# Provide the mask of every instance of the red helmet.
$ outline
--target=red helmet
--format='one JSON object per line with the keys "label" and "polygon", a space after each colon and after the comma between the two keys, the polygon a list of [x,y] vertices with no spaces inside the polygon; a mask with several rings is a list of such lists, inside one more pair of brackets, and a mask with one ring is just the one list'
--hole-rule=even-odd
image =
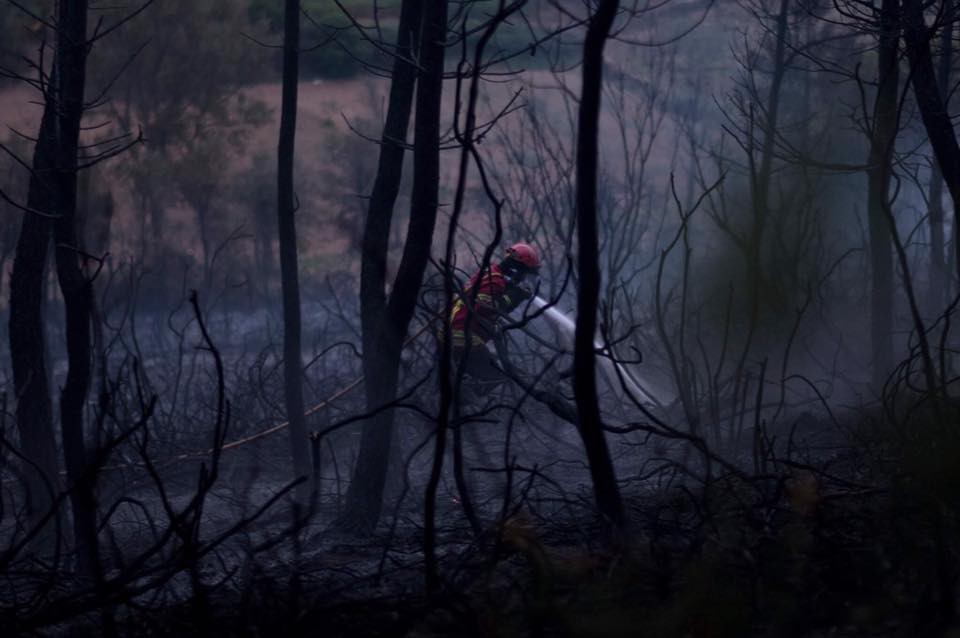
{"label": "red helmet", "polygon": [[529,244],[523,242],[519,242],[510,246],[506,251],[506,257],[515,261],[521,264],[528,269],[534,271],[539,269],[541,264],[539,256],[536,250]]}

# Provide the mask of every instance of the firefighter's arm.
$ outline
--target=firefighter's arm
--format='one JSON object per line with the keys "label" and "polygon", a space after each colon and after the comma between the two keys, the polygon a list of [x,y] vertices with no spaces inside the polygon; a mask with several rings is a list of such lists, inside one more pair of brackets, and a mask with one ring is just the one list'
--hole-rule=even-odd
{"label": "firefighter's arm", "polygon": [[502,294],[498,298],[498,311],[502,314],[508,314],[521,304],[532,296],[532,293],[527,289],[515,283],[509,283],[506,287]]}
{"label": "firefighter's arm", "polygon": [[491,337],[496,333],[498,328],[497,323],[500,313],[498,298],[491,290],[485,289],[478,294],[476,300],[474,322],[480,334]]}

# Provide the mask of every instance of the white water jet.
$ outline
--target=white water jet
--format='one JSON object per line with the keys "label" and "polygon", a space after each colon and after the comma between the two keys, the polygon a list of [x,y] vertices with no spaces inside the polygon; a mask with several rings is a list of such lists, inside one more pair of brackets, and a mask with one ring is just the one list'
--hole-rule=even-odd
{"label": "white water jet", "polygon": [[[644,389],[623,364],[614,360],[612,352],[606,348],[603,342],[599,337],[595,336],[594,345],[598,352],[598,360],[601,372],[607,382],[617,391],[623,389],[636,401],[645,405],[660,405],[660,402]],[[554,306],[549,306],[547,301],[538,296],[534,296],[530,303],[534,309],[538,310],[544,309],[542,316],[555,326],[560,334],[563,348],[572,351],[574,346],[575,329],[576,325],[574,320]]]}

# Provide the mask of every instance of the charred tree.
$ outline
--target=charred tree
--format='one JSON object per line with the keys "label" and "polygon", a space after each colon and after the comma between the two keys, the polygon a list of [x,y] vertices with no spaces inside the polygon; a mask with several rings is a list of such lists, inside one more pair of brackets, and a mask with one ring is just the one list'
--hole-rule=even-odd
{"label": "charred tree", "polygon": [[[364,233],[361,302],[365,308],[363,314],[364,362],[368,403],[372,408],[394,401],[398,386],[401,348],[411,320],[430,253],[438,206],[440,120],[446,27],[447,3],[409,0],[403,3],[387,120],[384,131],[379,167]],[[385,410],[365,424],[359,453],[349,491],[344,522],[361,531],[371,531],[379,521],[393,434],[393,412]],[[410,217],[402,257],[389,298],[384,293],[387,238],[402,168],[403,149],[415,85],[416,103],[413,158],[414,168]],[[418,51],[419,70],[411,62],[411,56]]]}
{"label": "charred tree", "polygon": [[60,396],[60,415],[65,466],[69,483],[78,566],[82,574],[91,578],[99,574],[99,554],[97,540],[97,511],[93,478],[87,470],[87,455],[84,432],[84,409],[91,384],[92,358],[91,322],[93,303],[92,281],[84,272],[85,255],[78,239],[77,185],[79,132],[83,115],[87,49],[87,0],[60,0],[58,5],[57,62],[53,77],[57,123],[56,164],[58,168],[55,178],[54,197],[57,215],[54,227],[56,266],[58,280],[64,301],[68,366],[67,376]]}
{"label": "charred tree", "polygon": [[600,102],[602,87],[604,46],[619,8],[619,0],[601,0],[596,11],[590,18],[583,50],[582,89],[578,118],[576,180],[576,195],[579,285],[574,350],[574,390],[579,422],[579,430],[588,459],[598,509],[614,528],[621,528],[625,520],[620,494],[602,425],[596,381],[596,364],[595,339],[600,286],[600,276],[597,219],[597,181]]}
{"label": "charred tree", "polygon": [[753,213],[748,246],[747,269],[750,311],[749,334],[740,367],[745,364],[753,334],[757,329],[761,300],[762,244],[770,213],[770,195],[773,178],[773,165],[777,128],[779,123],[782,88],[788,67],[786,59],[790,0],[781,0],[776,20],[776,40],[774,52],[772,77],[766,101],[764,105],[763,140],[759,164],[753,183],[752,201]]}
{"label": "charred tree", "polygon": [[[46,103],[34,151],[27,195],[28,211],[24,212],[15,252],[10,282],[9,344],[16,397],[16,420],[22,453],[25,460],[23,471],[28,481],[26,509],[31,526],[39,525],[51,510],[59,487],[57,453],[53,427],[46,358],[43,311],[46,268],[51,237],[54,183],[56,178],[55,155],[55,134],[56,118],[54,88],[48,85],[44,98]],[[51,535],[43,534],[45,540],[51,540]]]}
{"label": "charred tree", "polygon": [[[913,90],[927,135],[934,152],[936,162],[946,184],[955,212],[960,201],[960,147],[943,97],[946,87],[939,87],[930,47],[933,31],[925,25],[923,11],[924,3],[917,0],[902,0],[904,34]],[[954,223],[954,235],[952,243],[955,251],[960,250],[958,239],[960,228]],[[953,258],[960,271],[960,259]]]}
{"label": "charred tree", "polygon": [[[748,144],[748,162],[750,167],[751,201],[751,215],[749,231],[740,242],[744,254],[747,285],[748,325],[743,347],[738,360],[732,394],[735,400],[749,383],[749,374],[746,370],[747,364],[759,326],[761,304],[763,241],[771,216],[771,194],[774,172],[775,146],[780,115],[782,89],[788,68],[787,57],[787,43],[789,22],[790,0],[781,0],[775,22],[775,43],[772,62],[772,77],[766,98],[760,107],[763,114],[762,135],[759,158],[755,157],[754,143],[752,130],[755,116],[751,105],[749,127],[751,131]],[[739,427],[735,425],[735,418],[731,413],[730,422],[730,431],[735,437],[739,437]],[[760,94],[755,94],[753,99],[760,103]]]}
{"label": "charred tree", "polygon": [[[421,10],[421,0],[405,0],[401,7],[386,118],[382,134],[378,167],[368,207],[361,249],[361,289],[360,293],[365,389],[368,410],[373,410],[394,399],[397,383],[399,354],[393,357],[388,346],[386,276],[389,235],[396,200],[401,183],[406,141],[413,103],[417,72],[413,59],[419,37]],[[378,521],[386,476],[386,463],[391,445],[393,412],[387,410],[380,412],[364,425],[361,447],[348,493],[344,522],[359,529],[372,530]]]}
{"label": "charred tree", "polygon": [[877,55],[878,68],[877,89],[870,126],[870,145],[868,153],[868,222],[870,241],[871,279],[871,324],[872,380],[874,389],[880,392],[893,364],[892,338],[893,274],[892,239],[886,212],[889,206],[889,189],[891,177],[891,165],[898,125],[898,95],[899,89],[898,46],[900,35],[899,10],[897,0],[882,0],[879,17],[879,39]]}
{"label": "charred tree", "polygon": [[[293,177],[299,70],[300,0],[285,0],[281,118],[279,135],[277,172],[278,192],[278,228],[284,325],[284,368],[285,404],[290,432],[290,447],[294,465],[295,478],[310,477],[310,460],[308,452],[303,394],[301,348],[301,314],[295,217],[296,210]],[[305,480],[298,489],[298,499],[305,504],[308,498],[309,483]]]}
{"label": "charred tree", "polygon": [[[943,189],[944,180],[938,165],[934,160],[931,169],[931,177],[929,187],[929,219],[931,248],[926,302],[931,314],[940,312],[949,295],[948,288],[949,276],[947,263],[945,255]],[[937,69],[937,79],[940,96],[946,110],[949,102],[948,90],[950,79],[953,54],[952,39],[956,15],[954,3],[948,1],[944,13],[944,22],[940,35],[940,56]]]}
{"label": "charred tree", "polygon": [[416,68],[413,61],[420,22],[420,0],[404,0],[401,9],[386,117],[382,134],[377,172],[370,197],[362,242],[361,257],[361,319],[368,409],[383,403],[370,396],[377,389],[372,380],[379,369],[376,347],[376,339],[384,319],[387,300],[386,291],[387,258],[390,228],[395,204],[401,183],[406,141],[416,82]]}

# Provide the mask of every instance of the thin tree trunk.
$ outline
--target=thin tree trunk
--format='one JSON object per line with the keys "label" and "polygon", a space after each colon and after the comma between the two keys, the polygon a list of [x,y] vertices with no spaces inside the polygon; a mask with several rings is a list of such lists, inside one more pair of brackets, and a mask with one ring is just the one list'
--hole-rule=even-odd
{"label": "thin tree trunk", "polygon": [[[930,257],[927,298],[927,306],[931,315],[941,312],[948,296],[947,285],[949,279],[945,254],[943,191],[943,176],[936,162],[932,165],[929,194]],[[944,13],[944,24],[940,36],[940,55],[938,71],[938,87],[946,109],[949,103],[947,91],[951,73],[953,22],[955,16],[954,1],[949,1]]]}
{"label": "thin tree trunk", "polygon": [[[26,206],[34,212],[24,213],[14,257],[10,283],[9,340],[15,393],[17,398],[16,419],[25,464],[23,471],[28,480],[26,509],[31,526],[36,526],[49,513],[59,488],[57,454],[52,421],[43,319],[46,267],[53,220],[45,215],[53,209],[52,196],[55,176],[54,153],[56,118],[52,94],[44,96],[48,106],[44,111],[34,152]],[[42,545],[51,546],[52,535],[44,532]]]}
{"label": "thin tree trunk", "polygon": [[99,577],[99,553],[97,539],[97,512],[93,478],[87,474],[84,428],[84,410],[91,382],[91,342],[92,282],[84,275],[77,231],[77,155],[81,120],[83,116],[87,45],[87,0],[60,0],[58,12],[57,54],[58,62],[53,81],[56,86],[57,128],[57,171],[55,192],[57,217],[54,228],[57,275],[65,306],[68,373],[60,396],[60,414],[65,464],[69,483],[78,566],[81,574],[89,578]]}
{"label": "thin tree trunk", "polygon": [[[300,22],[300,0],[286,0],[283,63],[283,75],[281,117],[278,148],[278,227],[281,273],[282,300],[284,317],[284,361],[285,403],[290,432],[290,447],[293,460],[295,478],[309,478],[310,464],[307,441],[302,382],[301,337],[301,316],[296,237],[293,174],[294,150],[297,107]],[[309,501],[309,482],[303,481],[297,491],[301,505]]]}
{"label": "thin tree trunk", "polygon": [[[436,549],[436,512],[437,494],[445,457],[446,440],[451,417],[458,422],[460,415],[460,402],[457,396],[463,370],[457,376],[452,373],[451,323],[445,320],[442,332],[438,371],[439,407],[435,431],[433,458],[424,500],[423,542],[425,563],[425,582],[428,593],[437,593],[441,584]],[[489,197],[491,193],[475,150],[476,114],[484,51],[499,27],[519,5],[505,6],[505,0],[500,0],[498,9],[479,37],[474,49],[474,62],[470,71],[470,81],[462,129],[455,127],[460,145],[457,179],[448,227],[443,261],[445,270],[443,292],[444,308],[451,308],[454,300],[454,284],[451,270],[455,255],[456,235],[463,209],[471,155],[481,170],[481,180]],[[463,472],[462,433],[459,425],[453,432],[453,469],[463,511],[475,534],[479,536],[482,531]],[[486,268],[502,235],[500,201],[495,203],[495,232],[482,257],[482,267]],[[507,357],[501,357],[505,370],[509,370]],[[459,119],[462,106],[458,105],[455,117]],[[458,85],[457,98],[461,94]]]}
{"label": "thin tree trunk", "polygon": [[[924,125],[939,168],[950,193],[954,211],[960,210],[960,147],[943,97],[946,93],[946,87],[939,87],[930,50],[931,31],[924,25],[923,4],[920,0],[902,0],[904,35],[911,74],[911,82]],[[940,559],[937,568],[941,615],[946,624],[952,624],[955,617],[956,585],[956,563],[951,553],[942,551],[943,522],[939,503],[933,503]],[[960,251],[960,230],[955,219],[952,245],[955,251]],[[933,376],[929,352],[924,352],[928,379]],[[950,256],[954,266],[960,269],[960,258],[954,253]]]}
{"label": "thin tree trunk", "polygon": [[615,529],[624,525],[624,514],[619,489],[603,431],[596,382],[595,339],[600,283],[597,219],[597,187],[598,141],[604,46],[619,8],[619,0],[601,0],[595,13],[590,20],[583,49],[582,92],[578,119],[577,158],[577,187],[576,196],[577,214],[579,287],[574,350],[575,375],[574,386],[580,432],[588,459],[598,509]]}
{"label": "thin tree trunk", "polygon": [[[911,81],[924,125],[938,165],[948,189],[955,212],[960,204],[960,147],[942,96],[943,92],[938,86],[930,48],[931,33],[924,23],[923,4],[920,0],[902,0],[904,36],[911,73]],[[960,227],[954,223],[953,251],[960,251],[960,242],[958,238]],[[956,267],[960,272],[960,260],[955,253],[952,258]]]}
{"label": "thin tree trunk", "polygon": [[[92,198],[92,204],[86,219],[85,230],[81,242],[83,249],[92,255],[106,258],[110,244],[110,236],[114,207],[112,194],[108,191]],[[94,365],[94,383],[93,392],[99,401],[108,401],[109,391],[107,357],[103,315],[94,286],[92,302],[92,318]],[[100,433],[94,427],[87,434],[87,439],[93,448],[100,444]]]}
{"label": "thin tree trunk", "polygon": [[[371,195],[363,236],[361,266],[361,312],[364,368],[367,408],[372,410],[393,400],[397,391],[401,343],[413,312],[405,318],[396,314],[400,298],[410,293],[400,286],[409,286],[409,274],[403,283],[399,272],[390,297],[391,312],[386,295],[386,268],[390,231],[395,204],[401,183],[405,146],[418,74],[412,60],[418,49],[421,29],[422,0],[404,0],[401,9],[386,120],[384,127],[377,174]],[[361,531],[371,532],[379,520],[393,434],[393,411],[386,409],[365,423],[358,456],[348,492],[343,522]],[[414,232],[415,219],[436,214],[434,202],[434,212],[413,207],[403,260],[409,272],[410,259],[407,247],[418,240]],[[426,144],[419,110],[425,100],[418,94],[417,149]],[[418,227],[427,232],[427,257],[434,223],[421,223]],[[415,171],[422,173],[423,157],[418,161],[415,154]],[[413,283],[415,296],[419,288],[420,277]],[[439,61],[441,72],[443,50]]]}
{"label": "thin tree trunk", "polygon": [[896,0],[883,0],[880,10],[880,27],[878,53],[878,87],[873,113],[868,161],[868,221],[870,241],[871,273],[871,323],[872,383],[875,392],[881,390],[893,364],[892,336],[893,296],[893,262],[890,230],[884,208],[888,206],[889,188],[891,176],[891,162],[897,131],[899,76],[898,68],[899,14]]}
{"label": "thin tree trunk", "polygon": [[[787,44],[788,21],[790,5],[789,0],[781,0],[776,22],[776,39],[771,82],[764,107],[763,140],[760,150],[759,167],[754,162],[752,132],[748,156],[751,172],[751,197],[752,217],[749,237],[745,247],[745,260],[749,311],[747,332],[737,364],[733,391],[734,403],[729,426],[731,435],[738,440],[741,428],[735,425],[734,413],[745,414],[746,406],[741,410],[736,409],[736,400],[746,383],[744,373],[759,323],[761,296],[762,247],[763,237],[770,211],[770,195],[776,135],[779,118],[782,85],[787,71],[785,60]],[[750,121],[751,131],[754,124]]]}
{"label": "thin tree trunk", "polygon": [[[386,273],[390,230],[394,208],[401,183],[406,141],[416,82],[416,68],[413,63],[420,21],[421,0],[404,0],[400,12],[396,51],[393,66],[386,119],[382,133],[378,168],[370,198],[362,242],[361,277],[361,317],[363,338],[365,373],[367,367],[376,368],[378,362],[375,353],[376,337],[383,321],[386,304]],[[368,396],[371,388],[368,382]]]}
{"label": "thin tree trunk", "polygon": [[765,106],[766,115],[763,127],[763,142],[752,202],[754,209],[751,231],[748,271],[750,286],[750,333],[755,330],[759,317],[761,273],[761,250],[764,231],[769,217],[770,205],[770,195],[775,145],[781,99],[781,89],[787,70],[785,58],[786,54],[788,23],[790,4],[789,0],[782,0],[777,17],[777,37],[773,61],[774,69]]}

